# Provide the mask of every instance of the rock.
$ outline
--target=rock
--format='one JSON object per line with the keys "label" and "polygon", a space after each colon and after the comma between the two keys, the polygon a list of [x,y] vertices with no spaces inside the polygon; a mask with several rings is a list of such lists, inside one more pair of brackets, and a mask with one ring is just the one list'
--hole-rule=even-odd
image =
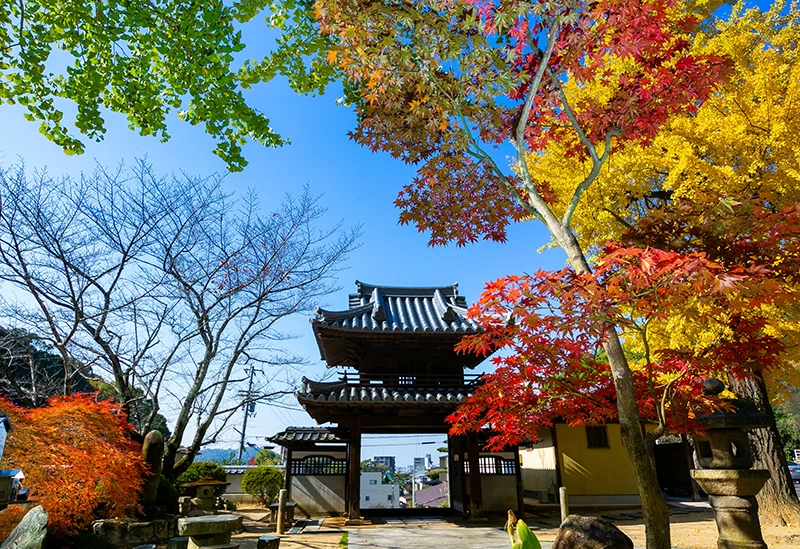
{"label": "rock", "polygon": [[569,515],[561,525],[551,549],[633,549],[633,541],[609,521],[598,517]]}
{"label": "rock", "polygon": [[94,536],[113,546],[127,547],[156,542],[162,544],[177,534],[177,518],[166,518],[149,521],[136,521],[113,519],[106,519],[93,522],[92,529]]}
{"label": "rock", "polygon": [[48,516],[42,506],[36,506],[27,513],[16,527],[12,531],[8,538],[0,545],[0,549],[41,549],[43,541],[47,532],[46,527],[48,520]]}
{"label": "rock", "polygon": [[164,449],[164,443],[162,434],[158,431],[149,431],[145,437],[142,448],[142,455],[148,470],[143,482],[141,499],[146,515],[150,518],[155,518],[155,510],[157,498],[157,491],[162,469],[162,460]]}

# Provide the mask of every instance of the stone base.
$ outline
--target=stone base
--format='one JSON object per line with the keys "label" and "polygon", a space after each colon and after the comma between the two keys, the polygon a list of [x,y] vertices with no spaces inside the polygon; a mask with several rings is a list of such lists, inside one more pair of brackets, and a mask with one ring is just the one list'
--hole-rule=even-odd
{"label": "stone base", "polygon": [[767,545],[763,540],[758,514],[758,506],[755,496],[745,496],[709,495],[709,502],[713,508],[719,534],[718,549],[767,549]]}
{"label": "stone base", "polygon": [[167,542],[172,537],[177,536],[177,518],[169,518],[146,521],[100,520],[92,524],[93,535],[112,546],[119,547],[128,547],[151,543],[162,544]]}
{"label": "stone base", "polygon": [[364,524],[364,520],[360,518],[356,519],[346,519],[344,523],[345,526],[360,526]]}
{"label": "stone base", "polygon": [[280,538],[276,536],[263,536],[258,538],[257,549],[279,549],[280,545]]}
{"label": "stone base", "polygon": [[766,543],[762,542],[747,542],[745,541],[733,542],[729,540],[722,540],[721,538],[718,542],[718,549],[767,549],[768,547]]}
{"label": "stone base", "polygon": [[189,539],[188,537],[173,537],[168,541],[166,549],[188,549],[188,545]]}
{"label": "stone base", "polygon": [[770,476],[769,470],[737,469],[704,469],[702,470],[692,470],[690,474],[697,484],[709,495],[730,496],[753,496],[758,493]]}
{"label": "stone base", "polygon": [[487,523],[488,521],[488,517],[482,516],[478,516],[480,517],[471,517],[467,518],[466,522],[469,523]]}

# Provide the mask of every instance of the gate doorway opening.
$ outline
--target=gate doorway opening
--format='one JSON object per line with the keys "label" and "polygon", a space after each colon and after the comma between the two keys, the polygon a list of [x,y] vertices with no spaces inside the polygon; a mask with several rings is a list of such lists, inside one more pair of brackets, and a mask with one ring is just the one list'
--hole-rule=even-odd
{"label": "gate doorway opening", "polygon": [[362,439],[361,466],[360,507],[362,514],[366,511],[436,509],[442,512],[451,509],[447,434],[365,434]]}

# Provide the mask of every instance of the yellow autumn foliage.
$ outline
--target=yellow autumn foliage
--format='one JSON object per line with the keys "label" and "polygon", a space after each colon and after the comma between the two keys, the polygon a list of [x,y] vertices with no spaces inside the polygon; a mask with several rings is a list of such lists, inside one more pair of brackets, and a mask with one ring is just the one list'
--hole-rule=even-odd
{"label": "yellow autumn foliage", "polygon": [[[613,150],[597,179],[586,192],[573,218],[573,226],[583,248],[595,252],[607,241],[617,239],[642,212],[642,205],[657,191],[668,191],[673,198],[685,197],[693,200],[760,195],[778,207],[800,202],[800,68],[797,49],[800,38],[800,8],[780,2],[767,11],[735,5],[730,16],[720,20],[695,38],[692,53],[728,56],[733,62],[731,78],[693,114],[673,117],[650,143]],[[592,165],[569,157],[564,143],[552,142],[544,153],[527,157],[529,170],[538,185],[552,189],[559,201],[553,209],[561,215],[579,182],[589,173]],[[784,371],[768,373],[767,382],[774,390],[779,388],[778,380],[800,386],[800,312],[783,308],[765,311],[773,321],[768,330],[787,344]],[[721,334],[711,327],[693,325],[689,316],[678,314],[672,319],[648,329],[650,348],[701,348]],[[583,96],[605,97],[610,91],[571,82],[564,84],[571,104],[578,106]],[[626,348],[638,357],[644,351],[640,337],[626,337]],[[627,68],[624,60],[609,60],[613,70],[623,73]],[[708,215],[713,215],[720,202],[708,204]]]}

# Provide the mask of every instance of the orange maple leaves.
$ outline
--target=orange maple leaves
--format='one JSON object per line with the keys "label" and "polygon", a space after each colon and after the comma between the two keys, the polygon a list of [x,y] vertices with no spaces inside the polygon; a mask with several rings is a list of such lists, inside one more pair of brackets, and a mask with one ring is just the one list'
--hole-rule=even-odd
{"label": "orange maple leaves", "polygon": [[93,519],[107,517],[121,517],[137,513],[144,465],[141,456],[141,446],[130,438],[131,429],[121,408],[113,402],[98,400],[92,395],[78,395],[69,397],[53,397],[45,407],[26,410],[0,398],[0,410],[9,415],[13,426],[5,448],[4,467],[22,469],[25,476],[25,485],[31,488],[30,498],[38,500],[49,515],[48,530],[57,537],[67,538],[88,527]]}

